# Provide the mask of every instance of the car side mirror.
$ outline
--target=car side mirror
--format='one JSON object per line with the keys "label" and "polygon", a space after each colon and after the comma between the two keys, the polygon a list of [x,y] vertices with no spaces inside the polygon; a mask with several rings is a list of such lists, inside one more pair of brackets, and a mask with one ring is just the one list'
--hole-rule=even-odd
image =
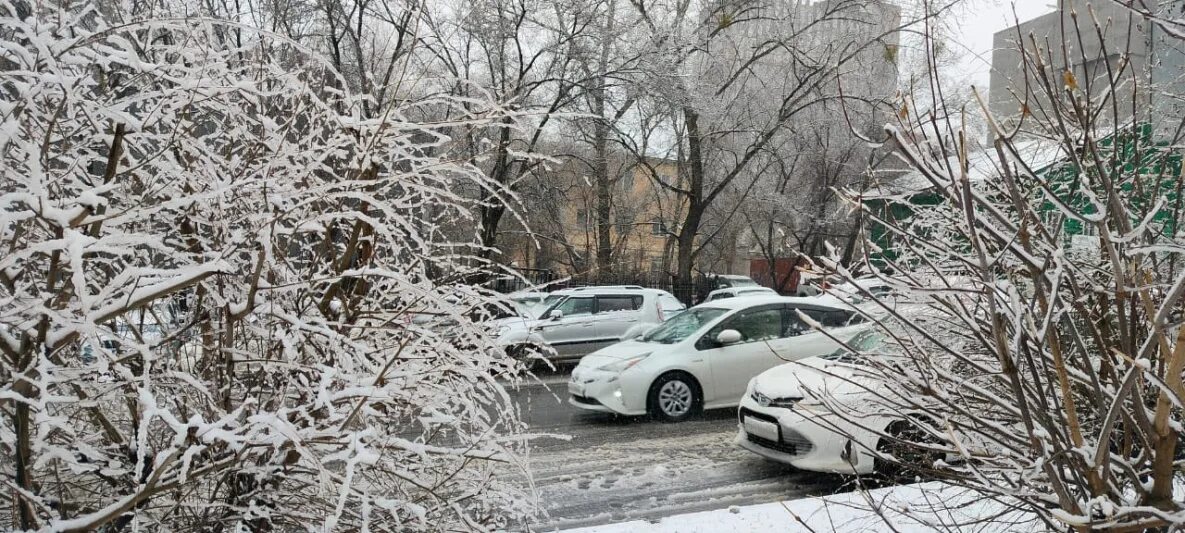
{"label": "car side mirror", "polygon": [[728,329],[720,332],[716,339],[719,344],[725,346],[738,343],[742,340],[742,336],[739,331],[732,329]]}
{"label": "car side mirror", "polygon": [[558,310],[552,310],[548,315],[551,320],[560,320],[563,316],[563,311],[556,309]]}

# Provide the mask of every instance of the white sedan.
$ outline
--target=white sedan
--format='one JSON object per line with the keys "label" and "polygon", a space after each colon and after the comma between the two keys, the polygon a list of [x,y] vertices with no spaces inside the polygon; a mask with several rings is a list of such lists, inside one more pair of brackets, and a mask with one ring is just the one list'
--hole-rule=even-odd
{"label": "white sedan", "polygon": [[[750,383],[738,411],[739,432],[736,442],[740,447],[769,459],[805,470],[846,474],[894,473],[899,467],[895,462],[882,461],[882,457],[895,457],[904,462],[932,462],[936,457],[925,458],[917,454],[929,455],[914,446],[902,446],[901,440],[920,442],[928,440],[923,431],[901,416],[886,416],[891,410],[883,408],[882,399],[888,396],[883,382],[867,369],[865,356],[882,348],[882,334],[870,328],[855,336],[848,344],[864,356],[841,349],[827,356],[811,358],[773,368],[755,377]],[[821,398],[827,398],[828,406],[823,405]]]}
{"label": "white sedan", "polygon": [[683,421],[702,409],[733,407],[739,404],[750,378],[785,362],[834,352],[839,344],[801,319],[799,311],[826,330],[831,336],[846,341],[868,327],[863,317],[838,299],[768,296],[728,299],[704,304],[686,311],[638,339],[620,342],[585,356],[573,371],[569,383],[570,403],[582,409],[628,415],[649,414],[664,421]]}

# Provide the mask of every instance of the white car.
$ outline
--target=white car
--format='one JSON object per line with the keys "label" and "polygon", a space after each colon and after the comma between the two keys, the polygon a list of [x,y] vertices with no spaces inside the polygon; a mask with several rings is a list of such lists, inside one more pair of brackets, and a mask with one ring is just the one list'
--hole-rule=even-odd
{"label": "white car", "polygon": [[728,299],[703,304],[688,310],[638,339],[624,341],[584,357],[572,373],[569,384],[570,404],[583,409],[627,415],[649,414],[665,421],[682,421],[699,410],[737,406],[751,377],[786,362],[833,352],[840,345],[823,333],[814,329],[799,317],[799,310],[819,324],[835,337],[846,341],[868,326],[863,317],[841,301],[835,299],[766,296]]}
{"label": "white car", "polygon": [[[751,381],[738,410],[739,433],[736,442],[740,447],[774,461],[786,463],[803,470],[849,474],[867,474],[893,470],[888,463],[880,463],[878,452],[901,457],[911,451],[894,449],[896,442],[880,435],[899,435],[919,431],[901,416],[884,416],[890,409],[877,409],[878,399],[884,397],[885,385],[871,373],[861,361],[869,355],[857,355],[841,349],[833,353],[779,366],[760,374]],[[882,334],[869,328],[847,343],[861,353],[876,350],[881,344]],[[826,409],[819,399],[824,395],[832,404]]]}
{"label": "white car", "polygon": [[497,323],[498,342],[512,354],[519,355],[524,351],[534,349],[549,355],[558,361],[574,359],[619,341],[629,333],[643,331],[650,325],[657,325],[683,311],[686,307],[671,294],[663,290],[634,287],[590,287],[566,290],[546,309],[536,317],[519,317],[504,319]]}
{"label": "white car", "polygon": [[850,282],[836,284],[827,289],[827,293],[853,303],[862,303],[868,299],[867,293],[881,300],[886,300],[890,302],[899,295],[899,291],[887,281],[879,277],[871,276],[856,279]]}
{"label": "white car", "polygon": [[774,290],[766,287],[754,286],[719,289],[709,292],[704,302],[710,302],[718,300],[742,296],[751,296],[772,295],[776,296],[778,293]]}

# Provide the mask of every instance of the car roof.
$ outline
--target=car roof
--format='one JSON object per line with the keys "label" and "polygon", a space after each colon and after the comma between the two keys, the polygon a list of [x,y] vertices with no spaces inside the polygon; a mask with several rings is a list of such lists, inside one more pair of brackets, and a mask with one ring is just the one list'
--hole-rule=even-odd
{"label": "car roof", "polygon": [[729,287],[712,290],[707,294],[711,295],[720,293],[733,292],[739,293],[742,292],[777,292],[773,289],[762,286],[741,286],[737,287]]}
{"label": "car roof", "polygon": [[650,289],[637,286],[589,286],[555,291],[550,294],[556,294],[569,296],[584,295],[619,294],[625,295],[640,294],[669,294],[667,291],[659,289]]}
{"label": "car roof", "polygon": [[567,290],[575,291],[604,290],[641,290],[645,288],[639,285],[604,285],[602,286],[589,286],[575,287]]}
{"label": "car roof", "polygon": [[708,307],[735,310],[771,304],[793,304],[805,307],[816,307],[851,310],[853,306],[833,297],[799,297],[770,295],[768,296],[751,296],[743,298],[732,298],[713,301],[702,305],[701,307]]}

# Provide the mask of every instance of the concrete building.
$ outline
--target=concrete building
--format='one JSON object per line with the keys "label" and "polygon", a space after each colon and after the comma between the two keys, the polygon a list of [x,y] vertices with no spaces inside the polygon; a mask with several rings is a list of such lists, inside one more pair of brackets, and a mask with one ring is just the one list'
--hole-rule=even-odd
{"label": "concrete building", "polygon": [[[1182,118],[1183,103],[1177,99],[1164,97],[1166,91],[1181,93],[1185,62],[1183,41],[1168,34],[1154,23],[1110,0],[1060,0],[1053,11],[996,33],[993,40],[992,68],[989,92],[989,109],[998,120],[1009,126],[1019,123],[1026,111],[1041,121],[1056,120],[1040,87],[1046,83],[1059,91],[1071,82],[1094,99],[1103,98],[1110,89],[1109,78],[1114,75],[1119,82],[1113,100],[1118,104],[1100,117],[1106,123],[1151,122],[1158,132],[1174,129]],[[1166,18],[1177,19],[1185,12],[1185,0],[1145,0],[1145,4]],[[1097,31],[1091,17],[1091,12],[1100,25]],[[1036,57],[1041,57],[1044,69],[1037,66]]]}

